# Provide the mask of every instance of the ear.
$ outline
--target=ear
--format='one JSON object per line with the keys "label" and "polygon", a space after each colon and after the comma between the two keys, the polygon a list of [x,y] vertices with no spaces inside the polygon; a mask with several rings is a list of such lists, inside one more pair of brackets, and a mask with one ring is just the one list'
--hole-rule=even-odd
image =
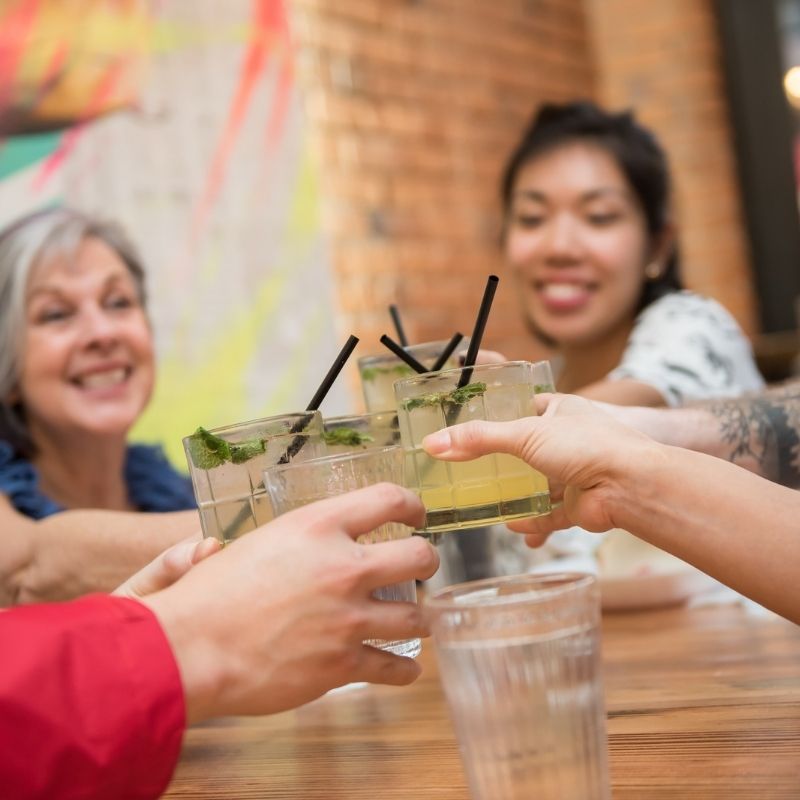
{"label": "ear", "polygon": [[15,405],[21,402],[22,398],[20,393],[18,387],[15,386],[6,396],[3,401],[6,405],[10,407]]}
{"label": "ear", "polygon": [[660,265],[663,271],[676,245],[676,226],[671,222],[667,222],[659,233],[654,237],[650,247],[647,263],[656,263]]}

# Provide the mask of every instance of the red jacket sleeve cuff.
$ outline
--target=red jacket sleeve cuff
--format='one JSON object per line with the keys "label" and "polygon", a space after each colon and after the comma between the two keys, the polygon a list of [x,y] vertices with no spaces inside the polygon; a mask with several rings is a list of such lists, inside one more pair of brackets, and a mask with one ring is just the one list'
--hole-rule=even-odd
{"label": "red jacket sleeve cuff", "polygon": [[157,797],[166,789],[179,756],[185,721],[185,702],[177,664],[155,615],[144,605],[128,598],[95,595],[69,603],[32,606],[0,613],[0,773],[0,783],[9,798],[45,798],[55,800],[92,797],[137,800]]}

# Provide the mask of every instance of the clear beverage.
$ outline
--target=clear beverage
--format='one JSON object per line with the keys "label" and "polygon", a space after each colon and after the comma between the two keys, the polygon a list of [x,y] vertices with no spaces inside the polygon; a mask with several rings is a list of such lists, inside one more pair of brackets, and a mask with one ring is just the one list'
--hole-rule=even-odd
{"label": "clear beverage", "polygon": [[[293,463],[269,467],[264,474],[264,482],[276,513],[281,514],[323,499],[382,482],[403,483],[403,450],[398,446],[371,448],[324,456]],[[358,542],[366,545],[406,538],[412,535],[412,529],[399,523],[389,522],[359,536]],[[373,594],[378,600],[416,602],[416,585],[414,579],[377,588]],[[369,640],[364,643],[407,657],[416,657],[421,650],[421,639],[415,638],[406,640]]]}
{"label": "clear beverage", "polygon": [[[388,351],[384,354],[363,357],[358,360],[358,364],[365,404],[369,412],[390,410],[395,408],[394,382],[398,380],[410,377],[416,374],[414,370]],[[423,365],[429,368],[433,366],[448,344],[447,340],[408,346],[406,350]],[[465,337],[444,365],[444,369],[454,368],[458,366],[458,357],[465,352],[469,343],[469,338]]]}
{"label": "clear beverage", "polygon": [[[599,598],[592,576],[522,576],[465,584],[432,597],[434,608],[439,597],[445,608],[434,611],[433,628],[441,679],[461,750],[464,767],[473,800],[602,800],[610,799],[603,694],[600,669]],[[501,581],[511,581],[512,588],[505,593]]]}
{"label": "clear beverage", "polygon": [[457,387],[463,370],[459,369],[408,379],[395,385],[402,441],[407,453],[406,477],[408,485],[418,492],[426,508],[425,532],[433,533],[472,528],[550,512],[550,499],[547,479],[520,459],[506,454],[487,455],[468,462],[447,462],[429,457],[420,445],[424,437],[445,427],[473,420],[511,420],[535,414],[532,399],[537,390],[552,390],[552,378],[547,381],[542,365],[548,363],[509,362],[473,368],[469,384],[461,391]]}
{"label": "clear beverage", "polygon": [[400,444],[400,437],[398,415],[393,410],[366,414],[325,418],[323,437],[329,454],[339,454]]}
{"label": "clear beverage", "polygon": [[183,440],[204,535],[228,543],[272,519],[274,515],[263,481],[263,470],[285,458],[310,457],[324,453],[321,415],[316,411],[274,417],[218,428],[202,433],[197,432]]}
{"label": "clear beverage", "polygon": [[[602,708],[601,688],[593,678],[598,656],[598,637],[592,628],[583,628],[543,637],[529,637],[507,642],[459,643],[438,647],[439,664],[452,717],[460,740],[469,739],[469,757],[464,764],[472,794],[476,800],[588,800],[608,797],[602,790],[604,739],[603,728],[598,725],[598,709]],[[530,679],[540,664],[546,664],[547,683]],[[594,731],[589,737],[582,735],[584,731]]]}

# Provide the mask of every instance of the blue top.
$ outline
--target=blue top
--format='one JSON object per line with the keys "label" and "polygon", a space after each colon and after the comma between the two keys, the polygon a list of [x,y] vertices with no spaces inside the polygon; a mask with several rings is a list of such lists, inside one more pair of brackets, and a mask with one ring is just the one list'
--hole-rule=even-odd
{"label": "blue top", "polygon": [[[177,472],[169,463],[159,447],[144,445],[129,445],[124,471],[130,499],[137,510],[145,512],[168,512],[197,508],[190,479]],[[64,508],[43,494],[39,488],[39,478],[36,468],[27,460],[19,456],[7,442],[0,440],[0,494],[5,494],[19,513],[34,519],[40,519],[62,511]]]}

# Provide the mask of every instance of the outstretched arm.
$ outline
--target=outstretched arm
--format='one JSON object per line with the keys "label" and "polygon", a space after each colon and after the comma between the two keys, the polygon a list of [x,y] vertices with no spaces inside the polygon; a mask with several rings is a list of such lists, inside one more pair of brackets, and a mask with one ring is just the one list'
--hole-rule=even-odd
{"label": "outstretched arm", "polygon": [[15,510],[5,496],[0,494],[0,606],[69,599],[92,592],[112,590],[169,546],[189,536],[200,538],[200,521],[196,510],[165,513],[120,512],[90,509],[65,511],[40,520],[29,519]]}
{"label": "outstretched arm", "polygon": [[614,421],[586,401],[570,396],[542,395],[537,399],[547,407],[544,415],[505,423],[468,423],[428,436],[423,445],[432,455],[450,460],[465,460],[495,451],[514,454],[566,486],[563,505],[550,515],[512,523],[511,528],[529,534],[529,542],[534,545],[551,532],[574,523],[594,532],[620,527],[689,562],[741,592],[796,622],[800,620],[800,593],[794,591],[800,572],[800,538],[796,520],[800,518],[800,494],[765,480],[718,458],[660,444]]}
{"label": "outstretched arm", "polygon": [[619,420],[667,444],[703,452],[731,462],[775,482],[794,488],[800,488],[800,381],[795,381],[757,394],[736,398],[715,400],[680,409],[625,408],[603,405],[603,409]]}

